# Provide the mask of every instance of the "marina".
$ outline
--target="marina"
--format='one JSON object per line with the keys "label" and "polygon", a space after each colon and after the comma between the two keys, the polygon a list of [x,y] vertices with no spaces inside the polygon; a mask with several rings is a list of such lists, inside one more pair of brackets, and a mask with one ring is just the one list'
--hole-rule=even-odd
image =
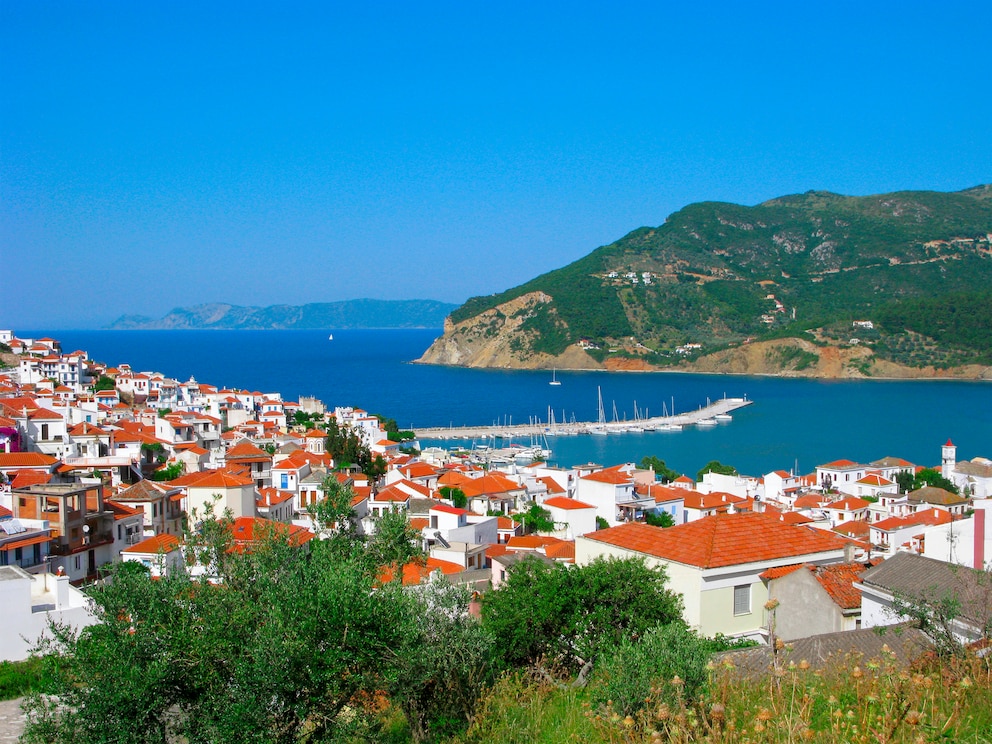
{"label": "marina", "polygon": [[695,410],[673,415],[640,419],[633,421],[606,421],[600,404],[600,416],[597,422],[555,422],[553,413],[549,412],[547,421],[532,421],[525,424],[501,423],[488,426],[458,426],[413,428],[419,439],[442,440],[446,439],[471,440],[508,439],[547,436],[563,436],[587,434],[596,435],[617,434],[648,431],[678,431],[688,426],[712,426],[732,419],[732,412],[750,405],[754,402],[746,397],[725,397]]}

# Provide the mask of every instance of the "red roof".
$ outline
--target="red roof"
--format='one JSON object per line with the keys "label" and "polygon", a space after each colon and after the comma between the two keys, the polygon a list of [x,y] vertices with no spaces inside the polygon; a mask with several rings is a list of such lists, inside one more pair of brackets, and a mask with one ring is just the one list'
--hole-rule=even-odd
{"label": "red roof", "polygon": [[821,552],[842,550],[847,541],[828,532],[780,523],[776,517],[754,512],[735,514],[718,514],[686,524],[664,529],[640,523],[630,523],[587,534],[586,539],[609,544],[656,557],[702,568],[713,568],[804,556]]}
{"label": "red roof", "polygon": [[[439,571],[444,575],[458,574],[466,570],[461,565],[451,562],[430,557],[423,561],[413,561],[404,565],[401,570],[401,581],[403,586],[410,586],[424,583],[435,571]],[[387,583],[394,580],[396,576],[396,570],[395,566],[382,567],[378,578],[381,583]]]}
{"label": "red roof", "polygon": [[11,488],[25,488],[32,485],[39,484],[47,484],[51,481],[53,476],[51,474],[35,470],[28,470],[19,470],[11,482]]}
{"label": "red roof", "polygon": [[122,552],[146,554],[152,554],[167,553],[171,552],[179,547],[180,543],[179,539],[173,535],[169,534],[161,534],[148,538],[132,546],[125,548]]}
{"label": "red roof", "polygon": [[231,528],[235,543],[235,550],[245,550],[258,539],[255,535],[256,530],[262,533],[268,530],[277,535],[286,535],[291,546],[300,546],[314,538],[315,534],[306,528],[296,525],[288,525],[284,523],[253,517],[240,517],[235,519]]}
{"label": "red roof", "polygon": [[817,466],[820,469],[841,470],[861,467],[858,463],[845,459],[839,459],[823,465]]}
{"label": "red roof", "polygon": [[543,505],[567,510],[594,509],[595,507],[575,499],[557,496],[544,500]]}
{"label": "red roof", "polygon": [[460,516],[468,513],[467,510],[458,508],[445,504],[439,504],[434,506],[430,507],[430,511],[437,511]]}
{"label": "red roof", "polygon": [[13,468],[47,468],[56,463],[57,459],[48,455],[33,452],[7,453],[0,452],[0,469]]}
{"label": "red roof", "polygon": [[853,496],[850,496],[831,503],[827,507],[828,509],[844,511],[852,511],[867,508],[871,503],[867,501]]}
{"label": "red roof", "polygon": [[617,485],[627,484],[631,483],[631,475],[621,472],[615,468],[610,468],[591,473],[581,477],[584,480],[599,482]]}

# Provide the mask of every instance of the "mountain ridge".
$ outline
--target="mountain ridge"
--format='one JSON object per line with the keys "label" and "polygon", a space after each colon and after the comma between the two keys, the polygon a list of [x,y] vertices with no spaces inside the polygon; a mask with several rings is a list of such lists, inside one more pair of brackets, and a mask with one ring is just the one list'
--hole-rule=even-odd
{"label": "mountain ridge", "polygon": [[[891,373],[895,368],[940,370],[992,364],[992,334],[982,332],[979,319],[992,293],[992,186],[982,185],[956,192],[904,191],[856,198],[819,190],[777,197],[750,207],[724,202],[698,202],[681,208],[656,227],[641,227],[569,264],[495,295],[471,298],[447,318],[444,335],[422,356],[420,362],[477,366],[519,367],[579,365],[586,368],[692,369],[700,358],[742,345],[785,337],[805,338],[820,347],[860,345],[871,354],[851,354],[852,374],[870,376],[876,360],[881,363],[875,373]],[[956,302],[975,316],[955,317]],[[775,373],[774,363],[760,373]]]}
{"label": "mountain ridge", "polygon": [[310,303],[302,305],[273,305],[265,307],[241,306],[225,303],[206,303],[194,306],[174,308],[162,318],[156,319],[138,315],[123,315],[108,326],[108,330],[316,330],[394,328],[437,328],[442,326],[445,316],[458,306],[433,300],[378,300],[368,298],[324,303]]}

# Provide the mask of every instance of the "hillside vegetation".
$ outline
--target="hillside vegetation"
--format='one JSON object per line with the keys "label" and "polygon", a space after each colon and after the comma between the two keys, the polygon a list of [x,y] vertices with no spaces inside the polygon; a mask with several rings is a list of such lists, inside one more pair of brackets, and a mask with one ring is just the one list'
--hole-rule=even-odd
{"label": "hillside vegetation", "polygon": [[[553,360],[578,344],[594,364],[616,357],[636,358],[653,367],[665,367],[746,343],[797,336],[826,345],[865,345],[879,359],[914,367],[989,364],[992,348],[988,304],[992,273],[992,187],[982,186],[956,193],[903,192],[859,198],[818,191],[778,198],[753,207],[717,202],[694,203],[671,215],[662,227],[643,227],[571,264],[496,295],[472,298],[450,315],[446,330],[447,358],[439,359],[430,350],[423,361],[452,363],[451,344],[462,346],[469,337],[494,338],[513,326],[503,364],[525,366],[536,356]],[[510,314],[504,309],[509,302],[519,306]]]}

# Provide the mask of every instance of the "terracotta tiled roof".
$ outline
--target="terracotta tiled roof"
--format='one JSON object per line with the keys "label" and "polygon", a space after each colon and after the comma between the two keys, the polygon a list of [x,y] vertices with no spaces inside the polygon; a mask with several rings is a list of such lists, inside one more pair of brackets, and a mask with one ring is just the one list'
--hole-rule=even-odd
{"label": "terracotta tiled roof", "polygon": [[859,581],[861,576],[869,567],[862,563],[843,563],[816,567],[810,566],[809,569],[837,605],[844,609],[854,609],[861,607],[861,594],[853,585]]}
{"label": "terracotta tiled roof", "polygon": [[543,505],[567,510],[590,509],[596,508],[593,506],[574,499],[563,497],[552,497],[544,501]]}
{"label": "terracotta tiled roof", "polygon": [[428,518],[420,517],[414,517],[409,519],[409,523],[412,528],[419,531],[425,528],[429,527],[430,522]]}
{"label": "terracotta tiled roof", "polygon": [[30,453],[26,452],[16,453],[6,453],[0,452],[0,469],[15,468],[48,468],[58,462],[56,458],[39,453]]}
{"label": "terracotta tiled roof", "polygon": [[300,526],[253,517],[240,517],[234,520],[231,529],[237,550],[245,550],[250,548],[250,544],[256,541],[256,530],[261,534],[271,530],[274,534],[287,536],[290,545],[299,546],[304,544],[314,538],[315,534],[309,530]]}
{"label": "terracotta tiled roof", "polygon": [[857,482],[859,483],[871,486],[875,486],[879,487],[892,485],[892,481],[889,480],[878,474],[869,474]]}
{"label": "terracotta tiled roof", "polygon": [[394,484],[381,490],[375,495],[374,500],[378,502],[407,502],[411,497],[410,493],[399,488]]}
{"label": "terracotta tiled roof", "polygon": [[499,516],[497,519],[497,530],[514,530],[519,526],[511,518],[503,516]]}
{"label": "terracotta tiled roof", "polygon": [[464,481],[459,487],[469,498],[473,497],[505,494],[524,490],[522,486],[500,473],[491,473],[481,477]]}
{"label": "terracotta tiled roof", "polygon": [[707,494],[703,494],[698,492],[687,492],[684,497],[684,507],[698,510],[725,509],[743,502],[745,500],[732,494],[721,492],[715,492]]}
{"label": "terracotta tiled roof", "polygon": [[415,462],[400,468],[405,478],[428,478],[437,475],[437,469],[427,463],[421,462]]}
{"label": "terracotta tiled roof", "polygon": [[114,501],[121,501],[144,502],[155,501],[163,498],[168,494],[176,489],[157,482],[145,479],[140,481],[129,487],[114,497]]}
{"label": "terracotta tiled roof", "polygon": [[814,520],[798,512],[783,512],[776,517],[785,524],[798,525],[808,524],[814,521]]}
{"label": "terracotta tiled roof", "polygon": [[[403,586],[411,586],[423,583],[435,572],[439,571],[444,575],[450,575],[460,573],[465,570],[461,565],[451,562],[430,557],[423,561],[415,561],[405,564],[401,570],[401,581]],[[378,579],[383,584],[393,581],[396,577],[396,567],[387,566],[381,569]]]}
{"label": "terracotta tiled roof", "polygon": [[834,528],[832,531],[838,534],[860,540],[864,540],[868,538],[871,526],[868,522],[860,520],[850,520]]}
{"label": "terracotta tiled roof", "polygon": [[144,554],[162,554],[171,552],[179,547],[180,543],[179,539],[175,536],[170,534],[160,534],[153,537],[148,538],[132,546],[126,548],[121,552]]}
{"label": "terracotta tiled roof", "polygon": [[551,494],[563,494],[567,492],[555,479],[549,476],[543,476],[536,479],[539,482],[545,485],[548,493]]}
{"label": "terracotta tiled roof", "polygon": [[686,497],[686,489],[671,487],[657,484],[645,485],[639,484],[635,486],[635,492],[638,496],[648,498],[653,498],[656,503],[663,503],[671,501],[682,500]]}
{"label": "terracotta tiled roof", "polygon": [[545,553],[547,557],[553,560],[574,562],[575,558],[575,545],[574,541],[561,541],[559,542],[545,545]]}
{"label": "terracotta tiled roof", "polygon": [[18,471],[10,484],[12,488],[23,488],[37,484],[47,484],[52,480],[53,476],[49,473],[33,470],[24,469]]}
{"label": "terracotta tiled roof", "polygon": [[630,523],[588,534],[586,538],[664,559],[702,568],[713,568],[804,556],[817,553],[842,550],[847,541],[839,537],[823,531],[780,523],[775,517],[757,513],[719,514],[681,525],[665,529],[639,523]]}
{"label": "terracotta tiled roof", "polygon": [[171,485],[182,486],[189,488],[234,488],[254,485],[254,480],[237,476],[218,470],[209,470],[185,475],[171,482]]}
{"label": "terracotta tiled roof", "polygon": [[609,468],[582,476],[582,480],[598,482],[617,485],[627,484],[631,483],[631,476],[614,468]]}
{"label": "terracotta tiled roof", "polygon": [[226,459],[261,459],[272,460],[269,454],[246,439],[242,439],[228,449],[226,455]]}
{"label": "terracotta tiled roof", "polygon": [[431,507],[429,511],[436,511],[460,516],[468,513],[467,510],[441,503]]}
{"label": "terracotta tiled roof", "polygon": [[806,564],[798,563],[796,564],[792,564],[770,568],[759,574],[759,578],[770,581],[790,574],[803,567]]}
{"label": "terracotta tiled roof", "polygon": [[839,459],[826,464],[818,466],[819,469],[839,470],[848,469],[855,469],[863,466],[855,462],[845,459]]}
{"label": "terracotta tiled roof", "polygon": [[853,496],[850,496],[828,504],[827,508],[832,510],[849,511],[864,509],[870,505],[870,502]]}
{"label": "terracotta tiled roof", "polygon": [[438,486],[444,486],[459,487],[466,482],[472,480],[470,477],[454,470],[449,470],[442,475],[438,480]]}

